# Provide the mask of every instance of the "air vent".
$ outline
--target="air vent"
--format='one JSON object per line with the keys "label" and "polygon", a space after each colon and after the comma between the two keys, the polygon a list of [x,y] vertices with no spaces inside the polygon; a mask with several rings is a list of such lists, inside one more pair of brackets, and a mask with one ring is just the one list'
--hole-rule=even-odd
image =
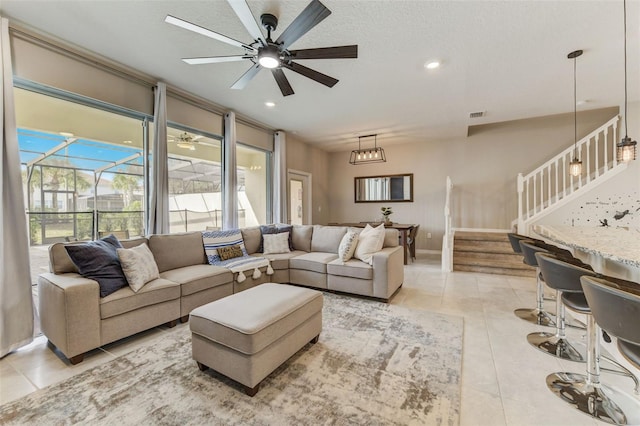
{"label": "air vent", "polygon": [[485,111],[480,111],[478,112],[472,112],[469,114],[469,118],[480,118],[485,116]]}

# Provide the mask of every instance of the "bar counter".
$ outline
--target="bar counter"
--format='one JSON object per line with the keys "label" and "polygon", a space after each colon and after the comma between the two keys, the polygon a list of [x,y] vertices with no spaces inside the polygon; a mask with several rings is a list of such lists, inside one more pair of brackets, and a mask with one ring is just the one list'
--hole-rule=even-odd
{"label": "bar counter", "polygon": [[575,256],[588,263],[598,272],[638,282],[640,278],[640,230],[632,228],[594,227],[577,227],[554,225],[537,225],[533,227],[534,233],[546,239],[571,249]]}

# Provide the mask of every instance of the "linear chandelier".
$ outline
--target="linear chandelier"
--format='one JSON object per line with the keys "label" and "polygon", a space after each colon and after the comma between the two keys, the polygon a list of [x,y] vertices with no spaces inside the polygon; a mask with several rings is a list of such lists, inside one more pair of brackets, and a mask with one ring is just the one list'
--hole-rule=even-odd
{"label": "linear chandelier", "polygon": [[[358,138],[358,149],[351,152],[350,160],[350,164],[354,165],[372,163],[382,162],[386,162],[386,156],[383,147],[377,147],[377,134],[370,134],[372,135],[360,136]],[[362,149],[361,146],[361,139],[366,138],[371,138],[372,136],[374,139],[374,147]]]}

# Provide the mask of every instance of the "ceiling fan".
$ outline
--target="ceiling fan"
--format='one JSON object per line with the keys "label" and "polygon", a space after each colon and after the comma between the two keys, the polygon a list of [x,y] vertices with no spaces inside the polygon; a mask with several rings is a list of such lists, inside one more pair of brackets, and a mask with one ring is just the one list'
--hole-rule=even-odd
{"label": "ceiling fan", "polygon": [[318,0],[313,0],[280,35],[274,42],[271,38],[271,32],[276,29],[278,22],[277,17],[269,13],[262,14],[260,18],[262,26],[267,30],[267,37],[265,38],[245,0],[227,0],[230,5],[253,39],[252,43],[244,43],[171,15],[167,15],[165,22],[229,44],[244,49],[244,55],[206,57],[182,58],[188,64],[205,64],[249,60],[254,64],[230,87],[234,89],[243,89],[262,68],[270,69],[283,95],[287,96],[295,94],[282,68],[285,68],[307,77],[328,87],[333,87],[339,80],[299,64],[293,60],[319,59],[357,58],[358,45],[354,45],[295,50],[289,50],[289,46],[330,15],[331,11]]}
{"label": "ceiling fan", "polygon": [[194,150],[196,149],[196,145],[200,142],[198,140],[203,137],[200,135],[193,136],[186,132],[182,132],[177,136],[168,136],[168,142],[175,143],[177,147],[185,149]]}

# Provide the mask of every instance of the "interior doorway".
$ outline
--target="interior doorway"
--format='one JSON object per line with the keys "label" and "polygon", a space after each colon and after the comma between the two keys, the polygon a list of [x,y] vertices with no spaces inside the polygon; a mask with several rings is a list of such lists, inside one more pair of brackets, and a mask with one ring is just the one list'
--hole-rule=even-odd
{"label": "interior doorway", "polygon": [[312,175],[306,172],[288,169],[288,216],[290,224],[299,225],[312,224],[311,211],[311,183]]}

